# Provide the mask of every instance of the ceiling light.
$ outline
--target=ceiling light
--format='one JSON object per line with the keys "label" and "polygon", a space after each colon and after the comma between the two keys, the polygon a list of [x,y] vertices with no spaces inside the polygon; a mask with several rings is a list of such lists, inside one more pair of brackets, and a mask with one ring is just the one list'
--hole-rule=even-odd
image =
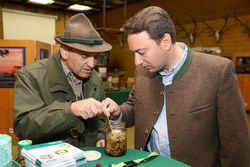
{"label": "ceiling light", "polygon": [[68,8],[74,10],[84,11],[92,9],[91,7],[83,5],[73,4],[75,5],[72,5]]}
{"label": "ceiling light", "polygon": [[42,4],[50,4],[54,2],[53,0],[29,0],[28,2]]}

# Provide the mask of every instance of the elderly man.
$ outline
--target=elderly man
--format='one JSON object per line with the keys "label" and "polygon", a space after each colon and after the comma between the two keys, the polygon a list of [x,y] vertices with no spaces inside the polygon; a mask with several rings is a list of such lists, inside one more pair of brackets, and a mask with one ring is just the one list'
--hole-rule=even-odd
{"label": "elderly man", "polygon": [[100,52],[110,51],[112,47],[101,38],[88,19],[83,13],[74,15],[70,18],[65,28],[63,36],[55,36],[55,40],[60,44],[60,50],[53,54],[48,58],[29,64],[18,71],[14,91],[13,118],[13,125],[15,134],[21,139],[30,139],[35,143],[39,143],[57,140],[63,140],[78,147],[89,146],[105,146],[104,135],[105,125],[98,115],[102,112],[102,106],[101,101],[106,98],[102,81],[98,74],[94,69],[97,62],[97,54]]}

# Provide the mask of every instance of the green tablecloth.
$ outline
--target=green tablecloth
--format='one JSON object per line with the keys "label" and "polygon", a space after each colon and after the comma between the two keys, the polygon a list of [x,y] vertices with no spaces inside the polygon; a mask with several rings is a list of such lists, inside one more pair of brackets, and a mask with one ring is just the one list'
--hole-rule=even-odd
{"label": "green tablecloth", "polygon": [[[96,167],[96,164],[100,164],[103,167],[108,167],[109,163],[116,164],[123,162],[129,161],[141,158],[143,158],[149,155],[149,152],[137,150],[135,149],[127,149],[127,151],[125,155],[118,157],[113,157],[105,154],[104,149],[103,147],[83,147],[85,148],[80,148],[85,151],[91,150],[95,150],[100,152],[101,153],[101,157],[99,160],[93,161],[87,161],[88,167]],[[178,161],[162,156],[159,156],[151,158],[148,161],[140,163],[138,166],[139,167],[190,167],[190,166]]]}
{"label": "green tablecloth", "polygon": [[107,91],[105,92],[106,96],[110,98],[115,101],[118,105],[120,105],[124,102],[127,101],[129,94],[131,90],[131,88],[127,88],[125,89],[121,89],[118,91]]}

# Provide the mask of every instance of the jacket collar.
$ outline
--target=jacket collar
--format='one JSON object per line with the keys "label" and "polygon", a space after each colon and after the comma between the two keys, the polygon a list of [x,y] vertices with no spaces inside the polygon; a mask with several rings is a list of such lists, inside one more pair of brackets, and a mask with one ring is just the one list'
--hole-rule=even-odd
{"label": "jacket collar", "polygon": [[68,92],[68,91],[70,88],[70,86],[67,80],[61,64],[61,58],[60,53],[58,50],[57,52],[50,56],[48,62],[48,79],[50,87],[50,91],[52,92],[61,91]]}
{"label": "jacket collar", "polygon": [[193,57],[193,51],[187,46],[188,51],[186,60],[185,61],[182,67],[181,68],[176,74],[173,79],[173,83],[180,79],[182,77],[189,67],[191,65]]}
{"label": "jacket collar", "polygon": [[[193,55],[193,51],[187,46],[188,51],[186,60],[185,61],[183,65],[179,71],[177,72],[173,78],[173,83],[180,79],[185,73],[191,64],[192,63]],[[162,82],[162,77],[159,73],[158,76],[161,82]]]}

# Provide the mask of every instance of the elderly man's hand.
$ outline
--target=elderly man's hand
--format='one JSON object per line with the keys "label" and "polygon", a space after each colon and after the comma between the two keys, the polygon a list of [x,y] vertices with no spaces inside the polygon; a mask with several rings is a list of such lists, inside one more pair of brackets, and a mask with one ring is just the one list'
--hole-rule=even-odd
{"label": "elderly man's hand", "polygon": [[104,147],[105,145],[105,140],[103,139],[101,139],[97,141],[96,146],[97,147]]}
{"label": "elderly man's hand", "polygon": [[84,119],[88,119],[96,116],[102,113],[102,103],[93,98],[90,98],[82,100],[75,102],[73,102],[71,106],[71,109],[74,115],[82,117]]}

